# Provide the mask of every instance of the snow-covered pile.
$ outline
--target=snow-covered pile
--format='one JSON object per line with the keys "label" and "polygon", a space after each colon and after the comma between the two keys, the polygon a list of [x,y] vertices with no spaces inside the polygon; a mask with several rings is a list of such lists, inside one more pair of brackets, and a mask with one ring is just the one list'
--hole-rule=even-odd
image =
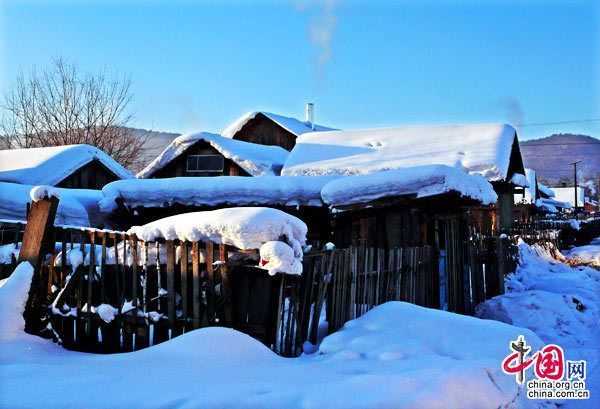
{"label": "snow-covered pile", "polygon": [[251,178],[238,176],[201,177],[185,177],[161,179],[136,179],[111,182],[102,189],[103,198],[99,203],[101,210],[110,211],[115,209],[117,205],[116,199],[121,199],[129,208],[142,207],[156,207],[169,206],[175,203],[190,206],[213,206],[226,204],[242,206],[262,205],[307,206],[322,206],[321,189],[323,185],[340,176],[334,175],[316,177],[268,176]]}
{"label": "snow-covered pile", "polygon": [[[102,197],[102,192],[98,190],[54,188],[50,188],[52,195],[58,195],[60,198],[55,224],[60,225],[90,226],[90,215],[98,212],[98,202]],[[42,196],[48,196],[48,187],[41,187],[37,188],[33,186],[13,183],[0,182],[0,218],[26,222],[26,205],[34,198],[38,199]]]}
{"label": "snow-covered pile", "polygon": [[62,181],[84,165],[95,160],[100,162],[118,177],[125,180],[134,176],[108,155],[99,149],[89,145],[81,144],[79,145],[70,145],[24,149],[0,150],[0,181],[32,185],[47,185],[54,186]]}
{"label": "snow-covered pile", "polygon": [[[4,313],[0,325],[0,373],[2,384],[0,407],[136,407],[244,407],[253,408],[276,407],[303,408],[329,407],[370,408],[380,407],[409,408],[419,407],[452,408],[514,407],[519,391],[513,377],[501,373],[500,363],[509,351],[508,343],[522,333],[533,348],[542,347],[540,339],[529,331],[504,324],[428,309],[405,303],[390,303],[377,307],[360,318],[347,323],[341,331],[324,339],[319,352],[294,359],[280,358],[251,337],[230,329],[212,327],[189,332],[170,341],[133,353],[108,355],[86,354],[65,350],[49,341],[21,332],[23,325],[22,313],[33,270],[24,267],[18,269],[0,289],[0,310]],[[70,391],[51,396],[52,391]]]}
{"label": "snow-covered pile", "polygon": [[596,267],[600,267],[600,238],[594,241],[589,245],[577,247],[572,248],[565,256],[568,261],[570,265],[587,265]]}
{"label": "snow-covered pile", "polygon": [[254,111],[246,113],[226,128],[222,133],[223,136],[231,138],[245,126],[249,121],[253,119],[260,113],[291,133],[297,136],[310,132],[327,131],[333,130],[335,129],[315,124],[313,129],[308,122],[301,121],[295,118],[282,116],[282,115],[261,111]]}
{"label": "snow-covered pile", "polygon": [[[428,126],[413,126],[407,127],[309,133],[299,137],[282,170],[282,175],[309,175],[332,174],[354,175],[423,165],[442,164],[464,170],[470,173],[480,174],[490,181],[504,180],[509,181],[513,175],[508,174],[512,148],[517,142],[516,131],[510,125],[494,124],[480,125]],[[524,173],[520,156],[516,155],[515,172]]]}
{"label": "snow-covered pile", "polygon": [[208,143],[226,158],[231,160],[237,164],[244,170],[253,176],[258,176],[279,175],[281,169],[288,155],[287,151],[281,147],[256,144],[224,137],[220,135],[204,132],[183,135],[176,138],[165,148],[161,154],[157,157],[145,168],[137,174],[137,178],[147,178],[174,160],[199,141],[204,141]]}
{"label": "snow-covered pile", "polygon": [[384,197],[406,195],[413,194],[420,198],[454,191],[459,193],[463,196],[477,200],[486,205],[496,202],[497,196],[490,183],[480,175],[471,175],[448,166],[440,165],[426,165],[408,168],[397,169],[369,174],[359,175],[337,179],[325,185],[321,192],[324,202],[332,206],[366,202]]}
{"label": "snow-covered pile", "polygon": [[41,185],[33,187],[30,191],[30,197],[33,202],[41,201],[41,200],[54,197],[60,199],[60,195],[57,188],[50,187],[50,186]]}
{"label": "snow-covered pile", "polygon": [[[228,208],[211,211],[187,213],[169,217],[141,226],[134,226],[127,232],[137,235],[141,240],[152,241],[158,238],[169,240],[206,241],[228,244],[243,250],[250,249],[257,249],[269,259],[262,259],[260,265],[272,274],[279,272],[284,268],[290,268],[286,272],[290,274],[302,274],[302,248],[306,243],[307,226],[299,219],[277,209],[256,207]],[[274,247],[273,241],[282,243]]]}
{"label": "snow-covered pile", "polygon": [[5,245],[0,245],[0,264],[12,264],[13,260],[16,260],[18,256],[19,250],[15,244],[7,244]]}
{"label": "snow-covered pile", "polygon": [[[600,336],[600,271],[587,267],[573,268],[554,258],[549,251],[537,245],[530,246],[522,242],[519,245],[519,263],[515,274],[508,276],[506,280],[506,294],[495,297],[479,305],[476,313],[479,317],[496,320],[530,329],[536,333],[545,343],[556,343],[565,349],[567,359],[586,359],[592,375],[588,374],[588,380],[600,376],[600,367],[594,368],[600,364],[600,354],[596,347]],[[552,252],[561,260],[560,253]]]}

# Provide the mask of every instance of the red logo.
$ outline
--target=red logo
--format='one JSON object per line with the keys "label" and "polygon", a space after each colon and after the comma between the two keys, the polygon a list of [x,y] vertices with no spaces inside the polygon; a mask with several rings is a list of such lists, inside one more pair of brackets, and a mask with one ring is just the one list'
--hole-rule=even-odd
{"label": "red logo", "polygon": [[516,379],[519,384],[523,384],[525,380],[524,372],[535,362],[535,375],[540,379],[559,380],[563,378],[564,372],[564,354],[562,349],[559,345],[550,344],[545,347],[528,358],[527,356],[531,351],[531,347],[526,345],[523,336],[519,336],[517,340],[510,343],[510,347],[514,352],[506,357],[502,363],[502,369],[507,374],[516,374]]}

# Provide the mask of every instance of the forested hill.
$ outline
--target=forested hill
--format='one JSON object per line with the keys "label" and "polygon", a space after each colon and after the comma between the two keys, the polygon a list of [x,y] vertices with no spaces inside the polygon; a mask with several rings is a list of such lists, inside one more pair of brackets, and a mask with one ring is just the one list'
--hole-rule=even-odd
{"label": "forested hill", "polygon": [[539,181],[552,185],[562,180],[573,180],[573,166],[569,164],[576,160],[582,160],[578,167],[578,178],[581,183],[590,180],[597,180],[600,176],[600,140],[587,135],[571,134],[555,134],[544,138],[520,142],[525,167],[535,170]]}

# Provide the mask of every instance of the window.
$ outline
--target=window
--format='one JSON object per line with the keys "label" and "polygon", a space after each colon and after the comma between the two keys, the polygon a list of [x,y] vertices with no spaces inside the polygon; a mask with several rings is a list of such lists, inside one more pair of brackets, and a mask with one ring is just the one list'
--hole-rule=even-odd
{"label": "window", "polygon": [[187,159],[187,172],[222,172],[224,168],[224,160],[223,155],[207,154],[205,155],[189,155]]}

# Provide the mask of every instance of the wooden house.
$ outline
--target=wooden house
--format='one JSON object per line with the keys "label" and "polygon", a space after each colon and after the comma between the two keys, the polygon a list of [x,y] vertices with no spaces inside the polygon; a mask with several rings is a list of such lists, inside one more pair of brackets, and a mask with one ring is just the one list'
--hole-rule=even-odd
{"label": "wooden house", "polygon": [[104,197],[100,202],[100,207],[104,212],[109,213],[113,228],[127,229],[133,225],[142,225],[166,217],[188,212],[210,210],[231,207],[252,207],[259,206],[277,208],[302,219],[309,227],[309,241],[313,243],[326,243],[329,238],[329,213],[321,198],[321,188],[336,176],[308,177],[290,177],[274,176],[252,177],[230,176],[217,176],[215,177],[182,177],[158,179],[137,179],[113,182],[105,187],[102,192]]}
{"label": "wooden house", "polygon": [[297,138],[301,135],[310,132],[330,131],[335,129],[314,124],[313,117],[313,108],[312,104],[307,104],[307,117],[305,121],[301,121],[297,119],[263,111],[256,111],[247,113],[234,122],[222,132],[223,136],[238,140],[250,142],[263,145],[269,145],[278,146],[291,151],[295,145]]}
{"label": "wooden house", "polygon": [[527,168],[525,173],[528,183],[528,187],[516,187],[514,197],[514,220],[521,222],[531,222],[543,217],[549,213],[557,213],[563,208],[565,204],[553,199],[555,195],[554,191],[539,182],[535,171]]}
{"label": "wooden house", "polygon": [[150,178],[195,177],[218,176],[257,176],[278,175],[288,154],[283,148],[276,146],[266,146],[228,138],[215,134],[201,132],[179,136],[164,149],[162,153],[145,168],[137,174],[138,178],[146,179]]}
{"label": "wooden house", "polygon": [[514,189],[519,186],[528,186],[516,132],[511,126],[499,124],[476,125],[420,126],[342,131],[333,131],[305,134],[298,138],[297,145],[289,155],[281,175],[323,175],[328,174],[351,175],[374,173],[387,170],[434,164],[441,164],[460,169],[468,173],[481,175],[491,183],[498,197],[497,202],[478,218],[486,229],[495,231],[511,227],[513,220],[513,200]]}
{"label": "wooden house", "polygon": [[56,187],[78,189],[100,189],[106,184],[116,180],[132,178],[132,174],[100,149],[87,145],[82,144],[24,149],[0,150],[0,182],[6,182],[27,185],[46,185]]}

